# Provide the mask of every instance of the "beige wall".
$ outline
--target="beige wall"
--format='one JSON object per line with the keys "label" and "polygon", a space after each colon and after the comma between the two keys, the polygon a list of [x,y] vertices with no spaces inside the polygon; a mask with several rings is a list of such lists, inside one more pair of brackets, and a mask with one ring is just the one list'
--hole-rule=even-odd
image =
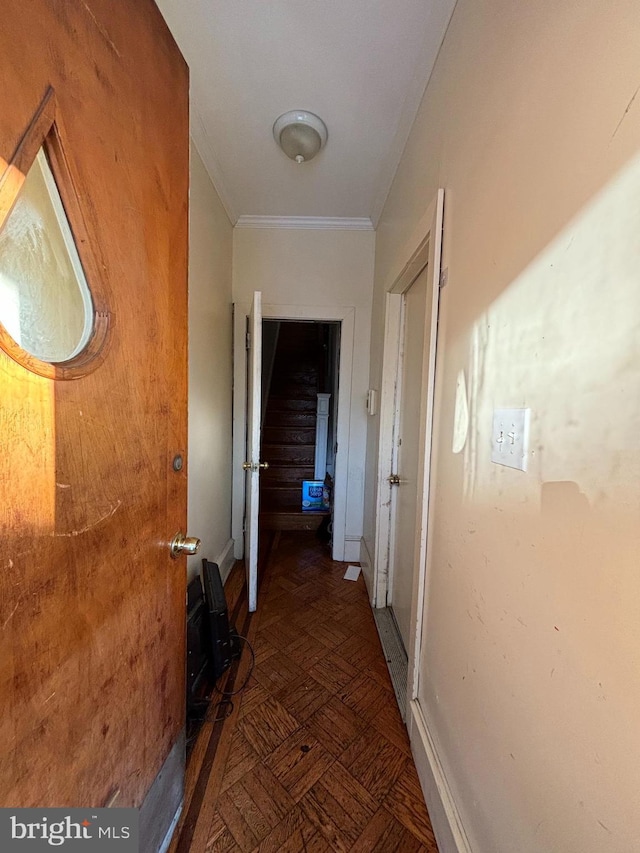
{"label": "beige wall", "polygon": [[[431,561],[427,584],[426,645],[420,684],[421,701],[474,851],[485,853],[602,853],[627,853],[639,849],[640,731],[640,439],[640,97],[634,100],[640,81],[640,17],[636,0],[513,3],[502,0],[460,0],[377,230],[371,385],[379,388],[385,288],[407,257],[438,186],[446,188],[443,264],[450,273],[443,293],[438,362]],[[494,407],[531,407],[531,463],[526,474],[490,463],[491,414]],[[463,453],[452,454],[455,387],[459,370],[465,372],[472,421]],[[365,535],[372,554],[376,436],[369,433]]]}
{"label": "beige wall", "polygon": [[375,233],[371,231],[266,228],[262,229],[234,229],[233,296],[236,303],[249,305],[254,290],[261,290],[263,304],[329,307],[351,307],[355,309],[354,349],[349,439],[345,560],[358,560],[362,531],[365,449],[367,424],[366,397],[369,370],[367,360],[370,344],[370,327]]}
{"label": "beige wall", "polygon": [[197,151],[192,144],[191,160],[189,296],[189,469],[188,516],[189,535],[198,536],[202,541],[200,555],[189,559],[189,578],[199,570],[202,557],[217,561],[227,555],[232,561],[231,524],[232,327],[231,294],[232,227]]}

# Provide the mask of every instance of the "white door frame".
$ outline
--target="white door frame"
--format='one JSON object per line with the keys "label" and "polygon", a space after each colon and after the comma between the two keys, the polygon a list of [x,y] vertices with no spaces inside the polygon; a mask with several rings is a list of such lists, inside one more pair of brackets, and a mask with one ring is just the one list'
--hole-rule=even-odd
{"label": "white door frame", "polygon": [[[262,319],[295,320],[306,320],[341,323],[337,431],[338,450],[335,462],[332,559],[344,561],[347,513],[347,499],[352,373],[355,326],[355,308],[347,306],[326,307],[321,306],[262,304]],[[249,309],[249,305],[234,303],[234,380],[233,403],[232,535],[234,542],[234,556],[240,560],[243,556],[243,528],[245,493],[245,479],[242,465],[244,461],[246,428],[246,363],[245,324]]]}
{"label": "white door frame", "polygon": [[248,611],[255,612],[257,605],[258,571],[260,466],[262,373],[262,314],[261,291],[253,293],[253,303],[251,307],[247,325],[248,342],[244,353],[248,354],[247,387],[247,413],[248,421],[245,466],[249,466],[245,472],[245,525],[244,536],[245,566],[248,595]]}
{"label": "white door frame", "polygon": [[394,439],[397,423],[399,398],[397,387],[401,372],[403,323],[402,318],[403,295],[427,264],[432,286],[431,326],[426,328],[422,375],[427,391],[423,396],[421,407],[420,447],[417,479],[418,483],[417,497],[410,647],[406,650],[409,658],[408,700],[416,699],[417,693],[427,568],[427,538],[430,495],[430,477],[440,276],[444,192],[441,188],[422,221],[422,225],[403,257],[406,261],[398,273],[392,276],[387,288],[380,411],[380,426],[377,473],[376,512],[376,535],[374,553],[374,602],[376,607],[386,607],[392,566],[395,501],[393,489],[388,480],[394,455]]}

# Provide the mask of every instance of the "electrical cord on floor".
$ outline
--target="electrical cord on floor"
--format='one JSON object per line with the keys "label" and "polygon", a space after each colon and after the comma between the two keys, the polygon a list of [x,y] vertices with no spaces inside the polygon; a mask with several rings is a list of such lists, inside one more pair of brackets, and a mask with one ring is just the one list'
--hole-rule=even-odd
{"label": "electrical cord on floor", "polygon": [[[236,690],[232,691],[226,691],[219,688],[214,683],[214,690],[221,694],[223,698],[214,705],[209,705],[204,716],[189,718],[194,722],[199,722],[215,723],[227,719],[233,712],[234,708],[234,704],[230,697],[238,695],[245,690],[253,673],[255,666],[255,653],[253,648],[247,638],[240,635],[233,631],[233,635],[234,639],[242,640],[248,646],[251,656],[251,663],[246,677],[243,684]],[[190,739],[194,740],[195,736]]]}
{"label": "electrical cord on floor", "polygon": [[224,697],[231,697],[239,694],[245,690],[253,673],[255,665],[255,653],[253,648],[247,638],[234,632],[234,638],[243,641],[247,646],[251,655],[251,662],[249,670],[243,684],[236,690],[230,692],[221,689],[214,685],[214,689]]}
{"label": "electrical cord on floor", "polygon": [[[209,723],[214,723],[225,720],[233,713],[234,707],[234,703],[229,699],[222,699],[209,709],[204,719]],[[214,711],[222,711],[226,706],[226,711],[215,716],[212,715]]]}

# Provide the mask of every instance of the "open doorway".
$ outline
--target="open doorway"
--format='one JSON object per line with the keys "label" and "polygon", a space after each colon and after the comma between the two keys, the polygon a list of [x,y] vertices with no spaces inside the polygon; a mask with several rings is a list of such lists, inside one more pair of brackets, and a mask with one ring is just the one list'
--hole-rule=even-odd
{"label": "open doorway", "polygon": [[[247,318],[252,311],[249,305],[235,303],[234,308],[234,412],[232,533],[236,560],[245,557],[245,510],[247,446],[247,436],[249,401],[247,395],[247,367],[252,351],[262,366],[262,330],[264,322],[275,320],[280,322],[280,328],[290,321],[313,327],[327,325],[336,341],[329,346],[332,357],[332,389],[331,421],[326,425],[331,438],[327,440],[327,469],[333,478],[333,490],[331,502],[332,534],[331,554],[334,560],[343,561],[345,557],[347,506],[347,495],[349,483],[349,445],[355,324],[355,308],[343,307],[261,304],[261,321],[253,332],[253,340],[247,340]],[[269,468],[256,471],[258,476]],[[258,336],[261,342],[256,347]]]}
{"label": "open doorway", "polygon": [[324,541],[330,541],[332,529],[331,517],[335,475],[335,451],[337,440],[337,405],[339,385],[340,323],[335,322],[264,319],[262,330],[262,374],[261,441],[260,458],[270,466],[263,470],[260,480],[260,528],[266,530],[316,530]]}

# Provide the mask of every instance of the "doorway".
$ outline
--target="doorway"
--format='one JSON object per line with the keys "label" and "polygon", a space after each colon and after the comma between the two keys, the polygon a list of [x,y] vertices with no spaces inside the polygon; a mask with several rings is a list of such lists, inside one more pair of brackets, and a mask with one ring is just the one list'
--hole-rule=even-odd
{"label": "doorway", "polygon": [[377,616],[387,623],[383,632],[390,640],[387,656],[397,657],[398,645],[403,653],[404,665],[398,668],[397,694],[403,694],[409,707],[417,695],[425,597],[427,593],[427,566],[430,465],[435,383],[435,370],[440,281],[440,263],[444,194],[441,189],[429,210],[413,245],[417,246],[398,273],[391,280],[386,299],[385,333],[381,390],[374,570],[374,600]]}
{"label": "doorway", "polygon": [[401,296],[401,342],[396,389],[397,399],[394,407],[397,413],[395,425],[392,455],[392,473],[393,531],[387,604],[391,609],[405,652],[409,647],[415,549],[416,512],[418,498],[420,434],[422,407],[422,380],[425,333],[429,323],[428,286],[428,264]]}
{"label": "doorway", "polygon": [[[339,345],[333,346],[335,387],[333,407],[334,420],[331,427],[333,458],[327,458],[328,471],[333,470],[332,519],[332,560],[344,561],[345,555],[350,418],[353,353],[355,325],[355,309],[351,307],[284,305],[263,303],[261,309],[262,321],[275,320],[281,323],[289,321],[330,325],[339,337]],[[244,557],[245,472],[243,466],[245,459],[248,405],[246,379],[247,364],[246,319],[251,311],[248,305],[234,304],[234,381],[232,533],[236,560]]]}
{"label": "doorway", "polygon": [[265,319],[263,323],[262,345],[261,458],[269,467],[263,470],[260,480],[260,528],[264,530],[316,530],[328,542],[331,535],[331,512],[335,466],[335,453],[339,380],[340,324],[335,322],[280,320]]}

